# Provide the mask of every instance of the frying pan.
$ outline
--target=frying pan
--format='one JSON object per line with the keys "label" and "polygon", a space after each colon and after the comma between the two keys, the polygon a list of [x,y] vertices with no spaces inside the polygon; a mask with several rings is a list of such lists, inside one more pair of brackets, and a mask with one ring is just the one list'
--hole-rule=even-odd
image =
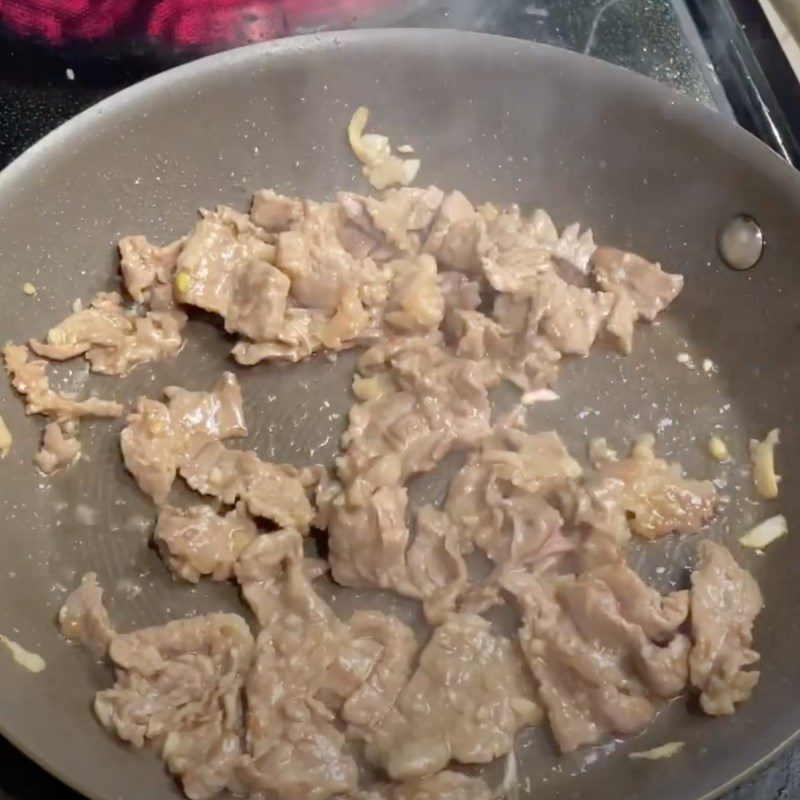
{"label": "frying pan", "polygon": [[[748,134],[665,87],[586,57],[510,39],[445,31],[391,30],[304,37],[217,55],[157,76],[88,110],[37,144],[0,175],[0,332],[4,342],[39,335],[68,312],[74,299],[116,285],[115,240],[135,231],[166,242],[191,226],[196,208],[223,202],[244,208],[253,190],[267,186],[304,196],[328,197],[341,188],[367,189],[345,142],[344,127],[357,104],[372,108],[374,127],[416,147],[423,164],[418,181],[461,189],[472,199],[545,206],[561,226],[577,219],[593,227],[597,240],[633,249],[687,276],[686,289],[660,323],[640,329],[629,359],[604,350],[566,364],[558,388],[563,400],[531,407],[529,425],[560,430],[575,453],[583,453],[587,436],[603,435],[620,447],[636,433],[656,431],[661,453],[680,460],[693,476],[716,478],[729,502],[708,535],[728,541],[762,585],[767,607],[757,625],[757,646],[763,655],[761,683],[733,718],[708,719],[675,701],[642,736],[564,757],[556,755],[544,728],[521,737],[517,751],[524,795],[545,799],[686,800],[714,796],[770,757],[800,729],[800,579],[800,539],[790,534],[760,556],[739,549],[734,538],[757,519],[785,512],[791,529],[800,524],[797,400],[800,395],[800,288],[796,260],[800,247],[800,176]],[[151,752],[136,752],[107,735],[89,713],[92,694],[111,680],[105,666],[58,637],[52,620],[66,592],[86,569],[97,569],[119,630],[200,612],[241,608],[233,586],[202,583],[194,589],[174,582],[147,542],[154,512],[121,467],[117,443],[120,422],[84,426],[85,459],[49,481],[35,474],[32,463],[41,422],[27,416],[3,381],[0,409],[15,437],[13,452],[0,465],[0,631],[47,659],[46,671],[31,675],[0,652],[0,731],[55,775],[97,800],[168,798],[178,794]],[[334,364],[321,360],[240,370],[253,447],[264,457],[296,463],[331,462],[345,419],[353,354]],[[229,362],[229,342],[211,323],[198,318],[178,360],[138,369],[121,381],[90,376],[77,364],[62,372],[61,386],[131,399],[141,392],[157,397],[165,384],[204,389]],[[738,213],[749,213],[761,224],[767,243],[761,262],[749,272],[735,272],[723,266],[714,249],[717,228]],[[781,428],[779,471],[785,476],[779,500],[760,504],[751,494],[745,443],[773,427]],[[685,583],[694,548],[690,536],[634,548],[631,558],[644,575],[662,588]],[[330,587],[327,594],[341,613],[365,601],[387,605],[410,618],[413,604]],[[684,752],[662,763],[631,761],[626,754],[674,740],[686,741]],[[440,496],[454,463],[411,486],[418,500]],[[704,448],[712,429],[724,435],[735,458],[725,466],[711,460]],[[679,353],[714,362],[711,371],[689,367]],[[23,281],[38,287],[35,298],[21,293]]]}

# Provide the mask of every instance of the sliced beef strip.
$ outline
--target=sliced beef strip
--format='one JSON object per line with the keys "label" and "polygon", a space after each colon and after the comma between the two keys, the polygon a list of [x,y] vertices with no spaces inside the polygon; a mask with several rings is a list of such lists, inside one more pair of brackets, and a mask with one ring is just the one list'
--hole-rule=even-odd
{"label": "sliced beef strip", "polygon": [[[367,650],[369,657],[361,659],[361,665],[368,665],[368,671],[360,675],[355,671],[358,679],[355,686],[347,695],[341,710],[342,717],[348,725],[348,734],[370,739],[391,713],[397,698],[410,676],[417,646],[413,631],[396,617],[375,611],[357,611],[351,617],[348,624],[353,641],[362,654]],[[355,649],[351,646],[340,651],[340,659]]]}
{"label": "sliced beef strip", "polygon": [[[379,261],[399,255],[418,255],[444,197],[444,193],[436,187],[431,186],[426,189],[410,188],[389,189],[381,198],[368,197],[348,192],[338,192],[337,200],[347,219],[365,235],[369,243],[367,253]],[[340,228],[340,237],[347,242],[352,240],[347,235],[343,236]]]}
{"label": "sliced beef strip", "polygon": [[231,295],[225,318],[225,329],[230,332],[239,333],[255,341],[265,341],[280,335],[286,323],[286,312],[290,281],[288,277],[273,265],[265,261],[250,261],[234,268],[231,280]]}
{"label": "sliced beef strip", "polygon": [[123,306],[121,296],[117,293],[99,292],[93,299],[90,308],[78,310],[48,331],[46,342],[31,340],[29,344],[32,350],[39,355],[52,360],[66,360],[84,354],[92,371],[109,375],[124,375],[138,365],[175,356],[183,345],[183,332],[187,319],[185,313],[175,308],[148,311],[143,315]]}
{"label": "sliced beef strip", "polygon": [[326,686],[328,672],[343,645],[349,641],[349,632],[313,590],[303,570],[302,537],[296,530],[286,529],[257,538],[243,553],[235,568],[237,579],[262,628],[257,638],[255,660],[245,685],[247,707],[245,756],[240,776],[247,790],[273,792],[280,798],[312,798],[319,800],[354,790],[356,785],[356,767],[352,758],[343,752],[344,738],[333,724],[333,714],[319,696]]}
{"label": "sliced beef strip", "polygon": [[489,409],[485,376],[478,363],[451,357],[437,346],[437,340],[422,337],[375,346],[362,356],[359,366],[365,381],[356,385],[366,400],[351,407],[349,427],[343,438],[344,451],[337,461],[338,475],[344,490],[332,507],[329,525],[332,571],[336,580],[349,586],[381,586],[419,597],[419,590],[410,584],[405,557],[409,534],[405,520],[406,494],[403,485],[412,475],[432,469],[448,452],[474,444],[489,432]]}
{"label": "sliced beef strip", "polygon": [[475,310],[457,310],[448,317],[447,327],[449,339],[455,346],[456,353],[463,357],[487,362],[498,377],[507,379],[524,391],[551,386],[556,382],[561,355],[538,330],[538,324],[528,327],[528,302],[514,304],[510,299],[500,296],[495,305],[497,320]]}
{"label": "sliced beef strip", "polygon": [[192,800],[208,800],[228,786],[236,785],[235,772],[241,758],[240,734],[242,713],[240,692],[253,657],[253,638],[244,620],[236,614],[211,614],[169,622],[165,625],[113,636],[109,648],[109,657],[115,666],[116,680],[112,688],[98,692],[93,706],[101,724],[138,748],[149,742],[158,749],[168,769],[180,780],[184,793]]}
{"label": "sliced beef strip", "polygon": [[210,392],[189,391],[179,387],[166,387],[167,404],[141,397],[138,402],[136,412],[130,415],[120,437],[120,444],[125,465],[143,491],[159,506],[165,502],[179,467],[191,460],[205,444],[222,439],[245,436],[247,432],[243,419],[241,389],[233,373],[223,373]]}
{"label": "sliced beef strip", "polygon": [[[292,362],[302,361],[318,351],[338,352],[362,344],[369,343],[378,337],[380,317],[383,309],[383,302],[371,308],[364,303],[358,288],[351,286],[340,295],[336,308],[332,311],[309,308],[287,307],[280,327],[261,340],[253,341],[241,340],[233,347],[232,354],[237,362],[244,365],[252,365],[265,360],[288,360]],[[265,302],[254,302],[252,306],[257,315],[262,315],[272,307]],[[249,330],[250,335],[259,333],[254,330]]]}
{"label": "sliced beef strip", "polygon": [[353,259],[343,248],[337,238],[338,211],[335,204],[307,204],[298,211],[289,199],[263,195],[254,205],[253,214],[273,228],[283,226],[279,218],[286,211],[290,227],[278,232],[276,248],[262,239],[272,236],[267,230],[233,217],[230,208],[206,215],[187,242],[178,262],[178,280],[184,280],[188,286],[180,292],[180,300],[222,315],[226,330],[248,337],[237,344],[232,354],[240,363],[251,364],[270,358],[287,358],[295,362],[324,347],[335,350],[352,346],[368,335],[376,320],[367,307],[385,301],[387,276],[370,261]]}
{"label": "sliced beef strip", "polygon": [[[364,292],[363,299],[385,299],[385,286],[388,275],[370,258],[356,258],[346,250],[339,238],[339,232],[342,221],[342,210],[337,203],[308,203],[302,218],[291,230],[280,233],[277,240],[276,266],[291,279],[291,298],[298,306],[335,311],[343,292],[350,287],[358,287],[359,293]],[[376,298],[370,295],[378,292]]]}
{"label": "sliced beef strip", "polygon": [[103,590],[98,582],[96,573],[88,572],[82,578],[79,587],[71,592],[59,612],[58,619],[61,633],[65,638],[78,641],[99,655],[105,654],[114,635],[108,612],[103,603]]}
{"label": "sliced beef strip", "polygon": [[563,520],[558,512],[546,499],[547,494],[570,485],[582,472],[580,465],[572,458],[558,435],[553,431],[530,434],[513,425],[499,423],[451,482],[444,509],[460,532],[463,547],[477,545],[501,568],[516,568],[543,563],[572,547],[562,535]]}
{"label": "sliced beef strip", "polygon": [[373,398],[353,406],[350,413],[350,424],[343,438],[344,452],[337,463],[340,478],[347,486],[350,501],[363,487],[385,485],[374,476],[373,469],[385,473],[387,460],[399,468],[399,481],[403,483],[414,474],[430,470],[450,451],[471,446],[488,434],[490,410],[487,393],[487,382],[490,378],[478,362],[453,357],[440,348],[438,338],[414,337],[406,340],[392,340],[369,349],[359,360],[359,370],[366,378],[375,377],[383,389]]}
{"label": "sliced beef strip", "polygon": [[690,657],[691,683],[700,693],[700,705],[706,713],[712,715],[732,714],[735,710],[735,705],[749,698],[759,678],[758,671],[745,669],[758,661],[759,655],[752,647],[752,632],[753,624],[763,605],[762,595],[756,582],[748,572],[738,565],[727,548],[708,539],[698,543],[699,563],[692,575],[691,602],[691,624],[693,645]]}
{"label": "sliced beef strip", "polygon": [[219,207],[216,212],[205,212],[185,241],[177,260],[176,282],[177,296],[180,302],[196,306],[224,317],[227,315],[238,269],[245,268],[252,262],[273,262],[275,254],[275,247],[266,240],[266,233],[231,209]]}
{"label": "sliced beef strip", "polygon": [[160,298],[162,303],[164,295],[168,289],[171,294],[171,285],[175,270],[178,256],[184,244],[184,239],[180,239],[165,246],[155,246],[143,236],[135,235],[121,238],[118,245],[120,254],[120,269],[126,291],[137,302],[152,302]]}
{"label": "sliced beef strip", "polygon": [[603,246],[597,248],[592,257],[593,274],[600,287],[620,298],[627,297],[631,302],[639,319],[651,321],[674,300],[683,288],[684,281],[683,276],[664,272],[659,264],[650,262],[638,255],[609,247]]}
{"label": "sliced beef strip", "polygon": [[718,503],[716,490],[710,481],[693,480],[683,476],[679,465],[671,464],[655,456],[653,449],[654,441],[652,436],[639,437],[628,458],[609,462],[601,466],[589,481],[590,487],[604,484],[613,501],[626,512],[631,530],[644,538],[654,539],[669,533],[696,533],[714,518]]}
{"label": "sliced beef strip", "polygon": [[617,602],[621,616],[630,623],[641,626],[646,637],[657,642],[669,640],[684,622],[687,618],[689,609],[689,591],[679,590],[663,595],[645,583],[633,568],[622,562],[601,565],[590,570],[590,574],[604,583],[614,596]]}
{"label": "sliced beef strip", "polygon": [[484,217],[461,192],[456,190],[446,195],[442,201],[423,246],[423,251],[434,256],[441,269],[458,271],[470,274],[478,274],[481,270],[481,261],[486,233],[486,222]]}
{"label": "sliced beef strip", "polygon": [[406,553],[408,579],[423,600],[426,619],[434,624],[441,623],[454,607],[458,598],[467,589],[468,577],[467,566],[462,553],[461,533],[449,515],[427,504],[417,509],[414,539]]}
{"label": "sliced beef strip", "polygon": [[480,778],[466,775],[449,770],[445,770],[434,775],[405,782],[393,788],[390,795],[391,800],[489,800],[493,796],[487,784]]}
{"label": "sliced beef strip", "polygon": [[153,536],[154,541],[162,556],[175,574],[183,579],[196,584],[202,575],[207,575],[216,581],[224,581],[232,577],[235,563],[240,555],[258,534],[255,524],[241,504],[223,516],[206,505],[196,505],[184,510],[167,505],[160,509]]}
{"label": "sliced beef strip", "polygon": [[587,356],[610,313],[614,298],[609,292],[597,292],[567,283],[552,271],[544,274],[537,282],[531,296],[531,308],[535,316],[539,316],[541,332],[553,347],[561,353]]}
{"label": "sliced beef strip", "polygon": [[299,199],[285,196],[278,194],[272,190],[260,190],[254,194],[250,211],[250,217],[255,224],[270,233],[279,233],[288,229],[303,217],[303,204]]}
{"label": "sliced beef strip", "polygon": [[384,486],[371,493],[365,502],[355,505],[341,501],[333,505],[329,527],[330,562],[334,579],[341,585],[390,589],[409,596],[418,596],[418,591],[409,578],[405,559],[409,541],[409,531],[405,518],[407,503],[407,493],[404,487]]}
{"label": "sliced beef strip", "polygon": [[385,320],[392,328],[402,332],[423,334],[428,331],[437,329],[444,316],[445,302],[439,282],[436,262],[431,256],[424,254],[412,259],[398,259],[387,264],[393,275],[391,290],[385,314]]}
{"label": "sliced beef strip", "polygon": [[81,447],[74,428],[68,431],[66,425],[52,422],[46,425],[43,437],[42,446],[34,458],[36,464],[43,474],[48,475],[73,464],[77,461],[81,453]]}
{"label": "sliced beef strip", "polygon": [[25,347],[8,343],[2,350],[6,369],[17,392],[24,396],[27,414],[42,414],[58,422],[65,422],[86,417],[111,418],[119,417],[123,412],[123,406],[115,401],[103,400],[92,397],[78,401],[71,393],[59,392],[51,389],[47,372],[47,363],[40,359],[29,360],[30,351]]}
{"label": "sliced beef strip", "polygon": [[113,687],[98,692],[93,703],[96,716],[105,727],[137,748],[150,743],[160,754],[170,772],[178,778],[189,800],[209,800],[225,788],[240,788],[236,773],[242,758],[241,740],[242,720],[241,689],[253,657],[253,638],[245,621],[236,614],[211,614],[184,619],[124,634],[114,632],[102,600],[103,593],[94,573],[88,573],[67,599],[59,614],[60,629],[67,638],[78,639],[99,654],[106,654],[116,670]]}
{"label": "sliced beef strip", "polygon": [[325,328],[330,318],[322,311],[290,307],[286,309],[281,329],[267,340],[254,342],[244,340],[237,342],[232,351],[233,358],[240,364],[250,366],[266,360],[286,360],[295,363],[306,359],[321,348]]}
{"label": "sliced beef strip", "polygon": [[540,712],[521,658],[512,642],[489,632],[489,621],[475,615],[455,614],[436,630],[420,656],[419,665],[408,683],[401,691],[393,710],[367,741],[367,756],[382,766],[393,780],[405,780],[436,774],[452,760],[464,763],[486,763],[511,751],[516,733],[522,728],[539,720]]}
{"label": "sliced beef strip", "polygon": [[[688,678],[689,640],[684,634],[663,631],[658,642],[649,639],[642,627],[624,616],[628,609],[600,577],[592,574],[541,578],[512,573],[504,579],[504,587],[516,596],[524,616],[520,639],[528,664],[537,682],[540,697],[546,708],[552,733],[561,750],[567,752],[599,741],[609,734],[632,734],[645,728],[653,718],[658,703],[681,692]],[[676,614],[676,628],[681,621]]]}
{"label": "sliced beef strip", "polygon": [[317,471],[308,469],[299,469],[289,465],[279,465],[261,460],[253,451],[230,450],[217,441],[209,441],[181,464],[178,471],[191,488],[203,494],[213,496],[227,504],[242,501],[251,515],[271,520],[280,526],[293,526],[306,533],[316,515],[308,496],[317,485]]}

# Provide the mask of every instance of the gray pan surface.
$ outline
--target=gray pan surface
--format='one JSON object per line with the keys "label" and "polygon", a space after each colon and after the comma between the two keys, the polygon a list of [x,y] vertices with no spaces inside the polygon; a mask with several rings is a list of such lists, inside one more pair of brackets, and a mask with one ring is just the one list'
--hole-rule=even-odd
{"label": "gray pan surface", "polygon": [[[643,736],[565,757],[556,755],[544,729],[522,738],[517,751],[525,797],[566,800],[692,800],[715,793],[770,756],[800,729],[800,533],[786,537],[761,556],[738,549],[734,538],[755,520],[783,511],[794,529],[800,525],[800,464],[796,415],[800,393],[800,279],[800,176],[749,135],[667,88],[588,58],[516,40],[444,31],[393,30],[306,37],[217,55],[151,79],[92,108],[39,143],[0,175],[0,338],[25,341],[67,314],[74,299],[116,284],[115,239],[139,231],[166,242],[190,227],[197,207],[224,202],[244,208],[253,190],[267,186],[304,196],[327,197],[339,188],[367,189],[345,143],[344,126],[358,104],[372,108],[374,127],[416,147],[424,160],[418,181],[461,189],[475,200],[516,201],[527,209],[544,205],[561,225],[577,220],[593,227],[597,240],[634,249],[687,276],[686,290],[660,324],[639,330],[632,358],[601,351],[566,365],[559,386],[562,402],[533,406],[529,424],[560,429],[576,453],[583,453],[587,435],[604,435],[621,447],[634,433],[658,431],[660,449],[696,475],[718,478],[730,501],[710,534],[729,541],[764,589],[766,609],[757,626],[757,645],[763,654],[762,683],[735,717],[708,720],[676,701]],[[208,609],[241,609],[233,587],[204,583],[194,589],[175,583],[147,542],[154,511],[120,466],[117,423],[92,422],[83,431],[87,459],[50,481],[35,474],[32,462],[41,427],[1,380],[0,410],[16,437],[12,454],[0,463],[0,631],[46,658],[47,670],[33,676],[0,651],[0,731],[60,778],[97,800],[176,798],[177,792],[150,752],[135,752],[106,735],[90,714],[92,692],[110,682],[108,669],[58,637],[52,620],[66,592],[86,569],[97,569],[121,631]],[[254,446],[263,457],[302,463],[333,458],[349,401],[352,353],[338,361],[239,369],[252,436],[242,446]],[[157,397],[167,383],[204,389],[227,366],[229,342],[208,321],[193,321],[189,343],[176,361],[138,369],[122,381],[90,377],[76,364],[62,371],[64,385],[132,400],[141,391]],[[740,211],[754,215],[768,242],[761,262],[750,272],[732,272],[715,255],[715,233],[721,223]],[[780,470],[785,477],[778,501],[755,503],[746,471],[747,438],[781,427]],[[644,574],[664,587],[685,582],[694,551],[691,540],[673,539],[638,549],[633,559]],[[685,751],[667,762],[631,762],[626,754],[673,740],[686,741]],[[726,466],[710,460],[705,445],[712,428],[723,432],[736,458]],[[415,497],[436,497],[449,475],[452,463],[414,486]],[[392,601],[334,589],[330,593],[342,614],[357,604]],[[716,366],[710,374],[677,361],[683,351]],[[38,286],[35,299],[21,293],[25,280]]]}

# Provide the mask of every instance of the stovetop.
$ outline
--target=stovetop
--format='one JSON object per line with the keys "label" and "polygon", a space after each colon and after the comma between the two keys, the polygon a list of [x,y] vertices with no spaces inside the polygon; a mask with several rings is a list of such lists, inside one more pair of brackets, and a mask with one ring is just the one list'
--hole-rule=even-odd
{"label": "stovetop", "polygon": [[[800,168],[800,86],[756,0],[205,0],[0,0],[0,168],[47,132],[104,97],[146,77],[209,52],[271,38],[334,29],[398,26],[454,28],[503,34],[564,47],[629,68],[670,85],[747,128],[794,165]],[[80,800],[79,796],[51,777],[0,737],[0,800]],[[750,782],[726,796],[725,800],[797,800],[800,796],[800,749],[788,752]]]}

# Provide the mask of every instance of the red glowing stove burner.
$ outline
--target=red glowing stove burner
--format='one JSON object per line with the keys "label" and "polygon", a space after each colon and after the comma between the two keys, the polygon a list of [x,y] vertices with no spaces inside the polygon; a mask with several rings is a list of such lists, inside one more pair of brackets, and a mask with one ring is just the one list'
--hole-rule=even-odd
{"label": "red glowing stove burner", "polygon": [[331,19],[342,20],[389,5],[393,0],[30,0],[29,0],[0,0],[0,22],[15,34],[43,39],[55,44],[76,40],[102,39],[118,35],[133,36],[142,34],[179,46],[216,48],[267,40],[293,33],[298,27],[320,25]]}

